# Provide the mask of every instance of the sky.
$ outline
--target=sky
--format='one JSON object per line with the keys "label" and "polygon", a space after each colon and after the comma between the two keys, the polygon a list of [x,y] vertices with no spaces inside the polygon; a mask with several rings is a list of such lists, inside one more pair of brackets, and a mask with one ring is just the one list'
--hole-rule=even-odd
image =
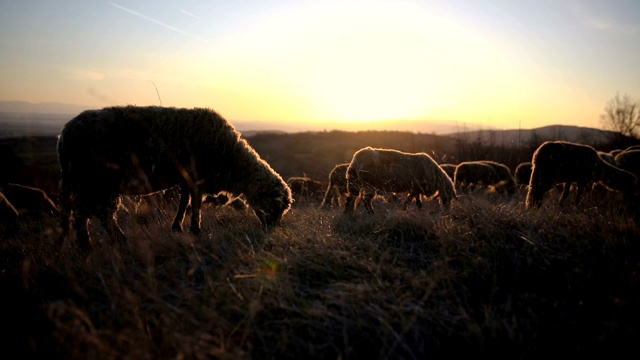
{"label": "sky", "polygon": [[295,125],[296,129],[359,130],[382,128],[428,132],[430,124],[449,123],[472,128],[523,129],[559,124],[604,128],[600,117],[607,102],[619,93],[640,99],[640,0],[500,0],[346,1],[210,0],[162,1],[90,0],[18,1],[0,0],[0,101],[18,101],[74,104],[89,108],[131,104],[211,108],[232,122],[248,121],[275,126]]}

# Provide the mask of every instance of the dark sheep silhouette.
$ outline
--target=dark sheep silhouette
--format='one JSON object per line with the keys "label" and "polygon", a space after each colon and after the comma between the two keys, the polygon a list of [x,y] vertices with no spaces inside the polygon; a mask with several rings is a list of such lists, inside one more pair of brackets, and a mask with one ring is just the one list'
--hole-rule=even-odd
{"label": "dark sheep silhouette", "polygon": [[296,176],[287,178],[287,183],[291,190],[293,197],[295,201],[308,200],[318,200],[322,194],[325,186],[322,182],[310,178],[305,176],[303,177],[294,177]]}
{"label": "dark sheep silhouette", "polygon": [[624,151],[615,156],[615,161],[618,167],[622,169],[630,172],[637,176],[640,176],[640,150],[627,150],[629,151]]}
{"label": "dark sheep silhouette", "polygon": [[473,188],[486,187],[496,184],[500,181],[497,173],[494,167],[482,161],[464,161],[457,165],[454,175],[454,184],[460,191],[465,192],[469,191]]}
{"label": "dark sheep silhouette", "polygon": [[343,163],[335,166],[332,170],[329,175],[328,185],[324,196],[320,207],[332,206],[335,202],[340,207],[340,199],[346,197],[347,191],[347,182],[346,175],[349,163]]}
{"label": "dark sheep silhouette", "polygon": [[457,167],[457,164],[454,164],[447,163],[443,164],[440,164],[440,166],[450,178],[453,182],[455,175],[455,171]]}
{"label": "dark sheep silhouette", "polygon": [[492,187],[498,192],[502,192],[506,190],[508,194],[514,194],[516,187],[516,182],[509,168],[505,165],[501,163],[489,160],[480,160],[478,161],[465,161],[457,165],[454,175],[454,184],[462,191],[469,191],[472,187],[476,188],[480,186],[487,187]]}
{"label": "dark sheep silhouette", "polygon": [[[320,207],[324,208],[335,205],[340,207],[344,204],[348,192],[347,189],[347,182],[346,175],[349,163],[343,163],[335,166],[329,174],[329,182],[322,201]],[[393,193],[383,193],[377,189],[375,198],[385,202],[393,202],[397,200],[397,194]]]}
{"label": "dark sheep silhouette", "polygon": [[612,150],[608,153],[611,154],[615,159],[615,155],[616,156],[620,153],[624,151],[623,149],[614,149],[616,150]]}
{"label": "dark sheep silhouette", "polygon": [[532,171],[532,162],[523,162],[517,165],[514,173],[514,177],[518,185],[525,187],[529,185],[529,183]]}
{"label": "dark sheep silhouette", "polygon": [[597,152],[601,159],[613,166],[618,166],[618,165],[615,159],[615,156],[607,152],[599,151],[597,151]]}
{"label": "dark sheep silhouette", "polygon": [[197,235],[200,231],[202,198],[204,194],[217,194],[223,190],[236,196],[242,194],[263,225],[268,228],[277,224],[290,207],[292,202],[290,189],[278,173],[269,166],[225,119],[210,109],[186,109],[182,108],[125,106],[84,111],[65,125],[59,138],[57,149],[62,172],[60,191],[61,221],[64,239],[68,234],[72,215],[78,242],[83,247],[91,247],[87,225],[90,218],[96,216],[111,238],[118,241],[125,241],[126,237],[116,222],[114,215],[120,195],[144,195],[178,186],[180,195],[179,205],[172,227],[173,231],[181,231],[183,218],[190,201],[192,205],[190,231]]}
{"label": "dark sheep silhouette", "polygon": [[568,196],[572,182],[576,184],[577,190],[575,204],[579,204],[583,193],[588,184],[599,182],[610,190],[622,192],[625,199],[633,199],[636,189],[636,177],[632,174],[609,164],[601,158],[593,147],[564,141],[547,141],[539,146],[534,153],[532,161],[533,168],[525,204],[527,208],[537,208],[541,206],[544,195],[558,184],[562,184],[563,191],[559,202],[560,206]]}
{"label": "dark sheep silhouette", "polygon": [[373,213],[372,201],[375,196],[376,190],[399,193],[407,192],[409,193],[404,204],[405,208],[415,197],[417,206],[421,207],[420,195],[422,194],[430,198],[436,195],[444,207],[448,207],[451,201],[457,197],[452,181],[440,166],[426,153],[407,153],[391,149],[376,149],[367,147],[357,151],[354,155],[347,170],[347,185],[348,193],[344,210],[347,214],[355,209],[355,201],[360,195],[367,211]]}
{"label": "dark sheep silhouette", "polygon": [[495,170],[496,174],[496,178],[493,184],[491,184],[498,192],[502,192],[504,189],[508,194],[512,194],[515,192],[517,185],[515,180],[509,167],[504,164],[495,161],[487,160],[482,160],[482,162],[490,166]]}

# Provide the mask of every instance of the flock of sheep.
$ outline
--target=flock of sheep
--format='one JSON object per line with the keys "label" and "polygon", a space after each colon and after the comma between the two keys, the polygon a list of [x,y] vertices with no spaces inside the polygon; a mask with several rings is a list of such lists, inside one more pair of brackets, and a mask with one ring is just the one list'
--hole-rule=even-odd
{"label": "flock of sheep", "polygon": [[561,141],[549,141],[540,145],[529,162],[520,164],[513,173],[506,165],[492,161],[468,161],[457,164],[439,164],[425,153],[407,153],[396,150],[366,147],[355,152],[350,163],[339,164],[329,173],[328,183],[303,177],[292,177],[286,181],[244,140],[232,125],[211,109],[124,106],[85,111],[68,122],[59,136],[57,149],[61,172],[59,208],[41,190],[17,185],[4,185],[0,194],[0,215],[4,224],[16,222],[37,208],[59,217],[62,230],[61,242],[65,240],[73,227],[78,246],[86,250],[92,248],[87,222],[92,218],[97,218],[112,240],[122,242],[127,240],[116,220],[115,214],[122,197],[137,198],[171,189],[176,192],[179,202],[172,226],[173,231],[182,232],[182,222],[190,205],[190,231],[197,235],[201,230],[202,203],[224,204],[241,198],[242,205],[251,209],[266,229],[276,226],[296,201],[324,194],[320,208],[340,204],[346,213],[353,212],[360,202],[368,212],[373,213],[373,198],[380,194],[406,194],[404,208],[414,200],[419,209],[423,198],[430,199],[437,198],[445,209],[461,194],[479,186],[493,188],[498,192],[513,194],[519,185],[527,187],[526,208],[539,208],[546,193],[557,186],[563,186],[560,204],[568,197],[572,183],[577,185],[576,206],[588,185],[598,183],[608,189],[622,193],[625,200],[635,201],[640,173],[640,149],[633,148],[609,153],[600,152],[589,146]]}

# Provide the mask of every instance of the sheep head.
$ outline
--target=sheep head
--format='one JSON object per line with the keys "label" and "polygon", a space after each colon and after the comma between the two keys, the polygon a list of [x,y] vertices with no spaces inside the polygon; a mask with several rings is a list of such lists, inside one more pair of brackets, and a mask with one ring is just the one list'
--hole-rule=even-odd
{"label": "sheep head", "polygon": [[290,208],[293,201],[290,192],[277,190],[273,192],[266,197],[256,206],[254,206],[254,211],[261,222],[266,228],[271,228],[279,224],[282,217]]}

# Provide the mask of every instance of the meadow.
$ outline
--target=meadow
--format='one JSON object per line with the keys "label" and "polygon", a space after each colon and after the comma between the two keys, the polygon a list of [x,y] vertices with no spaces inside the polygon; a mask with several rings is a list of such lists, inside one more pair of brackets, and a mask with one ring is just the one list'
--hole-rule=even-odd
{"label": "meadow", "polygon": [[56,218],[22,225],[17,234],[0,241],[1,318],[3,351],[21,358],[111,359],[210,358],[233,359],[408,359],[495,356],[516,360],[556,356],[631,357],[640,338],[640,230],[636,213],[622,206],[618,194],[593,191],[578,208],[568,201],[562,209],[555,203],[560,193],[549,193],[541,210],[527,211],[524,207],[524,188],[512,196],[481,191],[461,195],[447,210],[434,201],[403,211],[400,202],[376,200],[373,216],[361,208],[346,216],[338,206],[319,210],[317,201],[298,200],[277,229],[264,233],[255,215],[229,207],[206,208],[203,215],[203,233],[198,237],[188,233],[176,234],[169,230],[176,203],[160,199],[142,203],[137,211],[119,212],[119,221],[130,241],[123,245],[112,245],[98,225],[92,225],[95,249],[87,255],[78,251],[72,239],[61,247],[54,246],[58,233]]}

